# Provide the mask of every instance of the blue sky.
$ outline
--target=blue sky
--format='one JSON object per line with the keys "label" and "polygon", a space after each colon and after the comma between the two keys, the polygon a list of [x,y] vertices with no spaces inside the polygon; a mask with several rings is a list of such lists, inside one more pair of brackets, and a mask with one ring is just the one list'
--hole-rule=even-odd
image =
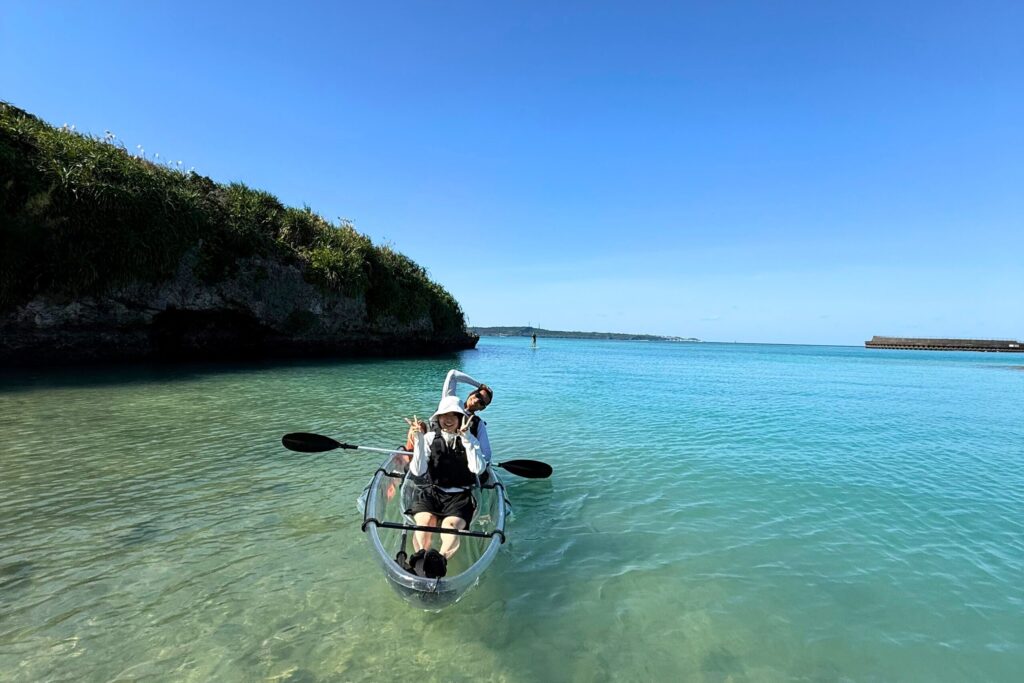
{"label": "blue sky", "polygon": [[872,334],[1024,338],[1024,2],[701,2],[508,2],[334,3],[2,2],[0,13],[0,97],[55,123],[102,135],[109,128],[129,147],[177,160],[219,181],[242,181],[335,220],[344,216],[379,243],[388,242],[423,265],[460,300],[472,325],[527,324],[551,328],[652,333],[725,341],[860,344]]}

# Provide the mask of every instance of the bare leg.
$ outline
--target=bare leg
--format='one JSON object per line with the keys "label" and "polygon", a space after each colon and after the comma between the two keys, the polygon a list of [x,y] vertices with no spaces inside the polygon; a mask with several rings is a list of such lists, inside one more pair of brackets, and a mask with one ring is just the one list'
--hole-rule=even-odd
{"label": "bare leg", "polygon": [[[415,531],[413,539],[413,547],[414,551],[430,549],[432,541],[432,533],[423,531]],[[421,526],[437,526],[437,519],[431,512],[419,512],[414,515],[415,524]]]}
{"label": "bare leg", "polygon": [[[459,548],[461,539],[460,536],[453,534],[442,534],[442,543],[440,552],[446,559],[451,557]],[[450,516],[444,518],[441,525],[443,529],[451,529],[464,530],[467,525],[466,521],[458,517]]]}

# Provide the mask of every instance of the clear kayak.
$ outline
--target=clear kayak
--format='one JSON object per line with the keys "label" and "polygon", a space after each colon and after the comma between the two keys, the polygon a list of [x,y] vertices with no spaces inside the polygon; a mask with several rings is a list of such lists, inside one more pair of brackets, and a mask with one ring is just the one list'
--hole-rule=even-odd
{"label": "clear kayak", "polygon": [[416,487],[422,485],[406,473],[410,453],[396,451],[387,458],[374,474],[365,493],[362,529],[366,534],[374,555],[383,569],[387,581],[402,598],[419,608],[436,611],[458,601],[474,586],[491,563],[505,540],[505,521],[510,508],[504,485],[491,467],[480,478],[480,485],[471,490],[476,502],[476,511],[468,528],[462,532],[431,530],[433,534],[432,548],[440,548],[441,542],[440,533],[460,533],[460,547],[448,561],[446,576],[438,578],[421,577],[405,568],[397,558],[413,554],[413,534],[417,527],[413,519],[405,513]]}

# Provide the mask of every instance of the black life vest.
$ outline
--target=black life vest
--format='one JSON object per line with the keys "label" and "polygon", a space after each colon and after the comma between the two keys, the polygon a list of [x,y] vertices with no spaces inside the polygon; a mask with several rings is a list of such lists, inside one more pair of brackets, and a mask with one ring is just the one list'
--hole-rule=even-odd
{"label": "black life vest", "polygon": [[454,446],[449,447],[440,430],[437,430],[430,446],[430,453],[428,463],[428,475],[432,484],[443,488],[470,487],[476,484],[476,476],[469,468],[467,454],[460,438],[454,439]]}

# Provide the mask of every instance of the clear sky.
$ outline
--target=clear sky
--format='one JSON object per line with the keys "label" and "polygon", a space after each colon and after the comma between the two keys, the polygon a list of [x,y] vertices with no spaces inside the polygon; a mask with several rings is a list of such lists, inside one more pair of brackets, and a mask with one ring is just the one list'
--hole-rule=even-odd
{"label": "clear sky", "polygon": [[129,147],[176,160],[218,181],[241,181],[334,220],[344,216],[379,243],[388,242],[423,265],[459,299],[473,325],[528,324],[550,328],[695,336],[706,340],[859,344],[872,335],[1024,337],[1024,2],[479,2],[142,2],[104,3],[0,1],[0,97],[49,121],[100,135],[110,129]]}

